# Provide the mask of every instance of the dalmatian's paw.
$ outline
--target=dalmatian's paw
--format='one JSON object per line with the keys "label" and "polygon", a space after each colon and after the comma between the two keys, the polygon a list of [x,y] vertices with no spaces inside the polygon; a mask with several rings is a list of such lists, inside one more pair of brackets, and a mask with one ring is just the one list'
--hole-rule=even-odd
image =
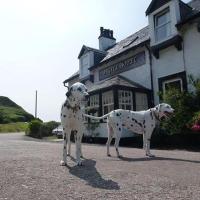
{"label": "dalmatian's paw", "polygon": [[77,166],[83,166],[82,161],[77,161]]}
{"label": "dalmatian's paw", "polygon": [[68,164],[62,160],[60,162],[61,167],[62,166],[66,166]]}
{"label": "dalmatian's paw", "polygon": [[146,155],[146,156],[152,158],[156,156],[150,153],[149,153],[147,154]]}

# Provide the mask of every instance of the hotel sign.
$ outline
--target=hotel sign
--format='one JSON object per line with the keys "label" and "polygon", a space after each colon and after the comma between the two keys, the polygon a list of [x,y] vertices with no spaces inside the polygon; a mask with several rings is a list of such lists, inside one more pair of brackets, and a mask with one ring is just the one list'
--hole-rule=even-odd
{"label": "hotel sign", "polygon": [[145,64],[146,62],[145,57],[145,53],[144,51],[134,55],[134,56],[122,61],[115,64],[107,67],[99,71],[99,79],[100,81],[110,77],[112,76],[123,72],[140,66]]}

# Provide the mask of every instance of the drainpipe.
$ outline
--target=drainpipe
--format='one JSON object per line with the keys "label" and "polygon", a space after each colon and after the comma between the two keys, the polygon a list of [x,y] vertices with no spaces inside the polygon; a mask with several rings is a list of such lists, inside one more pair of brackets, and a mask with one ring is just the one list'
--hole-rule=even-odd
{"label": "drainpipe", "polygon": [[154,89],[153,80],[153,76],[152,61],[152,56],[150,48],[146,43],[145,46],[147,48],[149,56],[150,71],[151,85],[152,93],[151,94],[151,98],[152,106],[154,106]]}

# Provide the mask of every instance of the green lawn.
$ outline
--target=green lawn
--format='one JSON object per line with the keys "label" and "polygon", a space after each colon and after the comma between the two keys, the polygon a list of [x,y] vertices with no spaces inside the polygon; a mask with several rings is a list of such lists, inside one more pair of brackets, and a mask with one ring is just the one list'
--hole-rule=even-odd
{"label": "green lawn", "polygon": [[0,124],[0,133],[4,133],[15,132],[25,132],[28,127],[28,123],[22,122],[15,122],[17,123],[2,124]]}

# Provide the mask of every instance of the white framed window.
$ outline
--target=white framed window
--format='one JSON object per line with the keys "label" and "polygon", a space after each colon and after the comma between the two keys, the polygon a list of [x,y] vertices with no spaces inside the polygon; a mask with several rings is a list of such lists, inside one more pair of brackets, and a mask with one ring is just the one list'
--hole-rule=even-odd
{"label": "white framed window", "polygon": [[168,7],[166,10],[165,8],[165,10],[161,12],[156,15],[155,15],[154,19],[155,27],[155,37],[156,41],[161,41],[167,38],[171,35],[171,22],[170,11]]}
{"label": "white framed window", "polygon": [[90,96],[90,107],[93,108],[99,108],[99,95],[98,94]]}
{"label": "white framed window", "polygon": [[147,94],[145,93],[136,92],[135,94],[136,104],[136,111],[147,110],[148,108],[148,101]]}
{"label": "white framed window", "polygon": [[80,69],[81,74],[81,77],[85,77],[85,76],[89,75],[89,69],[88,71],[89,65],[89,55],[85,54],[87,55],[83,55],[81,58],[81,62],[80,60],[81,64]]}
{"label": "white framed window", "polygon": [[114,111],[114,103],[113,92],[112,90],[107,92],[102,93],[102,105],[103,115],[104,115],[112,111],[113,109]]}
{"label": "white framed window", "polygon": [[171,88],[173,88],[179,90],[181,93],[183,90],[183,82],[181,78],[176,78],[174,79],[163,81],[162,85],[164,94],[167,93],[165,92]]}
{"label": "white framed window", "polygon": [[[94,116],[98,116],[99,106],[99,95],[98,94],[90,96],[90,107],[89,107],[92,112],[90,114]],[[96,120],[91,119],[91,121],[97,122],[96,121]]]}
{"label": "white framed window", "polygon": [[120,90],[118,92],[119,104],[119,108],[122,109],[129,110],[133,110],[133,100],[132,91]]}

